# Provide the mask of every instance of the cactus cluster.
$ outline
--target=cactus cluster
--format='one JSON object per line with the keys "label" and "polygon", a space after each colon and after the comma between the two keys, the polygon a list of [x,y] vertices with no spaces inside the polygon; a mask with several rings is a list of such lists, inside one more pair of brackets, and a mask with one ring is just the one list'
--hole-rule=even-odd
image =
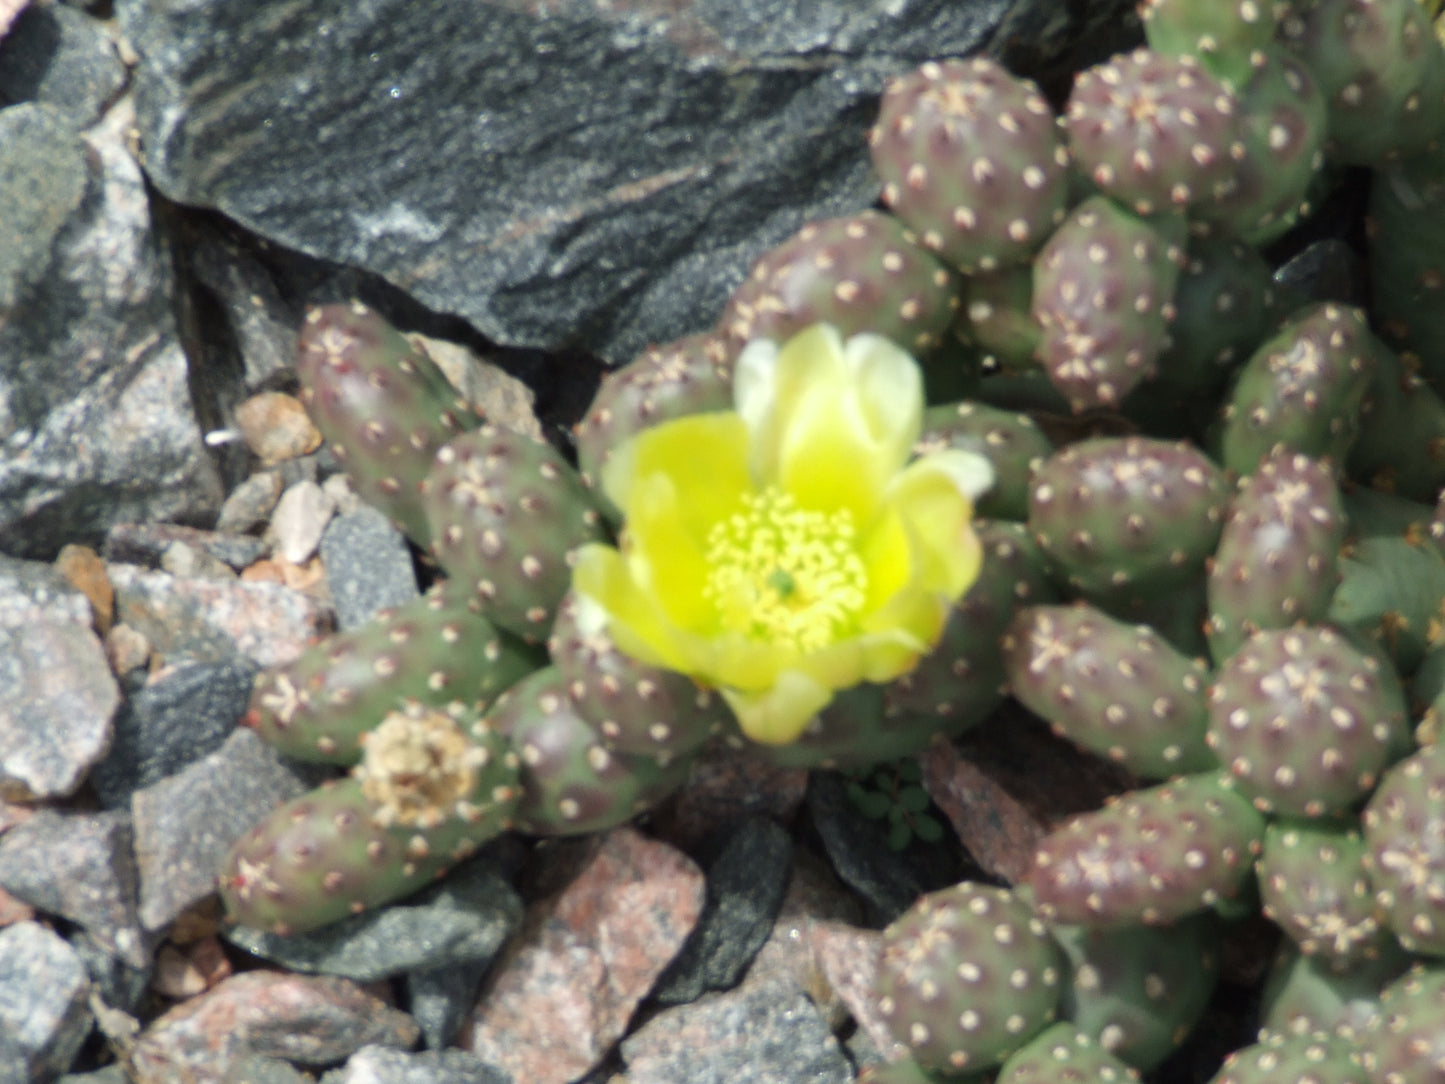
{"label": "cactus cluster", "polygon": [[[1135,787],[1049,830],[1016,885],[962,884],[922,899],[883,933],[878,1013],[912,1060],[873,1070],[873,1080],[1127,1080],[1157,1069],[1203,1020],[1232,938],[1267,925],[1279,942],[1260,992],[1259,1039],[1218,1066],[1217,1082],[1445,1080],[1445,753],[1434,742],[1445,701],[1445,380],[1445,51],[1417,0],[1144,0],[1145,45],[1082,71],[1058,109],[1029,81],[984,58],[929,62],[891,84],[869,141],[881,206],[808,226],[759,259],[710,331],[659,346],[608,377],[576,432],[577,469],[558,450],[483,423],[379,316],[353,304],[316,310],[301,336],[305,401],[362,491],[434,559],[445,581],[423,600],[328,642],[258,684],[250,723],[288,754],[349,768],[351,774],[277,812],[238,843],[220,890],[233,919],[281,930],[302,930],[399,896],[506,828],[544,835],[592,831],[627,819],[673,790],[713,742],[744,742],[746,712],[771,720],[773,689],[708,680],[695,645],[637,633],[685,627],[693,607],[726,595],[742,626],[786,632],[778,685],[817,710],[759,751],[783,766],[865,768],[989,724],[1009,696],[1081,751],[1119,764]],[[863,679],[813,697],[796,659],[858,617],[897,540],[881,531],[854,561],[849,524],[818,511],[865,463],[826,463],[827,420],[812,422],[822,453],[773,433],[759,366],[803,337],[839,342],[856,334],[916,354],[935,401],[909,423],[915,459],[962,453],[987,459],[993,484],[954,526],[978,578],[919,625],[929,640],[858,662],[863,647],[825,658]],[[678,559],[707,586],[691,596],[665,567],[622,621],[572,575],[578,552],[641,532],[625,490],[640,458],[689,453],[651,436],[681,418],[723,435],[733,410],[765,434],[755,458],[799,487],[730,505],[709,545]],[[1271,266],[1332,190],[1372,168],[1365,239],[1373,299],[1367,308],[1277,283]],[[868,432],[899,403],[878,383],[875,403],[838,399],[837,424]],[[658,495],[645,528],[663,536],[696,506]],[[946,472],[908,469],[897,488],[942,494]],[[721,469],[698,482],[725,494],[732,483]],[[768,536],[751,549],[740,540],[761,523]]]}

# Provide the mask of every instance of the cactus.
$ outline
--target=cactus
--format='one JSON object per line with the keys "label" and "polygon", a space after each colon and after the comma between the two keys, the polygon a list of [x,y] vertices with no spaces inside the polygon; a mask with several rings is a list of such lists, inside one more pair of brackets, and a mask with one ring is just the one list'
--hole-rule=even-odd
{"label": "cactus", "polygon": [[1009,1057],[1002,1066],[996,1079],[999,1084],[1066,1084],[1073,1081],[1094,1080],[1125,1084],[1140,1079],[1137,1072],[1082,1030],[1066,1021],[1051,1026]]}
{"label": "cactus", "polygon": [[1239,791],[1263,811],[1303,817],[1317,817],[1343,813],[1368,794],[1393,759],[1408,731],[1408,714],[1401,686],[1376,660],[1352,646],[1343,636],[1328,628],[1310,627],[1256,632],[1219,667],[1209,691],[1209,745],[1237,782]]}
{"label": "cactus", "polygon": [[924,415],[922,432],[915,446],[922,453],[943,448],[959,448],[982,455],[993,465],[994,485],[980,498],[976,511],[988,519],[1021,520],[1027,518],[1029,482],[1032,471],[1054,451],[1053,445],[1030,417],[1023,413],[1003,411],[985,404],[970,401],[930,408]]}
{"label": "cactus", "polygon": [[407,894],[439,877],[447,868],[508,827],[519,796],[517,759],[503,737],[471,711],[444,712],[409,701],[391,713],[366,737],[364,757],[348,779],[335,781],[279,808],[238,840],[218,885],[228,915],[241,924],[284,934],[308,931]]}
{"label": "cactus", "polygon": [[1211,1080],[1210,1084],[1271,1084],[1288,1081],[1300,1082],[1309,1081],[1321,1084],[1371,1084],[1359,1052],[1348,1039],[1324,1035],[1283,1036],[1272,1035],[1260,1041],[1231,1053],[1220,1070]]}
{"label": "cactus", "polygon": [[782,342],[820,321],[834,326],[847,336],[863,331],[882,334],[913,354],[925,354],[939,345],[959,306],[958,275],[917,244],[914,237],[898,219],[876,211],[809,223],[787,241],[762,256],[730,298],[717,330],[736,351],[758,338]]}
{"label": "cactus", "polygon": [[296,366],[302,382],[301,399],[311,418],[349,472],[358,494],[387,513],[416,544],[425,547],[431,538],[418,487],[431,469],[434,452],[449,439],[483,423],[458,395],[437,366],[377,314],[358,302],[309,309],[302,328]]}
{"label": "cactus", "polygon": [[1034,353],[1076,413],[1094,407],[1117,407],[1137,384],[1155,373],[1173,313],[1173,292],[1183,260],[1183,220],[1161,214],[1146,221],[1099,195],[1080,203],[1043,246],[1035,260],[1031,308],[1043,332]]}
{"label": "cactus", "polygon": [[1445,1075],[1445,1031],[1440,1025],[1445,1006],[1445,967],[1420,965],[1390,984],[1382,991],[1380,1009],[1360,1037],[1360,1057],[1372,1083],[1409,1084],[1440,1081]]}
{"label": "cactus", "polygon": [[1125,589],[1145,589],[1183,582],[1201,571],[1206,557],[1213,551],[1221,530],[1228,487],[1223,473],[1207,458],[1187,444],[1132,438],[1095,438],[1070,445],[1045,461],[1035,472],[1030,499],[1029,524],[1046,553],[1059,564],[1072,587],[1087,593],[1110,594]]}
{"label": "cactus", "polygon": [[1277,24],[1273,4],[1256,0],[1143,0],[1139,9],[1149,47],[1156,52],[1168,56],[1196,56],[1213,74],[1236,83],[1245,81],[1251,72],[1249,56],[1268,45],[1273,40]]}
{"label": "cactus", "polygon": [[1204,742],[1208,719],[1204,692],[1208,676],[1202,662],[1184,657],[1148,625],[1130,626],[1082,602],[1073,606],[1033,606],[1019,612],[1003,639],[1005,665],[1012,693],[1033,712],[1048,721],[1056,733],[1084,748],[1118,762],[1137,775],[1156,779],[1207,770],[1218,764]]}
{"label": "cactus", "polygon": [[1026,261],[1063,218],[1067,190],[1067,155],[1056,130],[1053,111],[1034,83],[1015,76],[991,59],[932,61],[892,81],[885,91],[878,120],[870,134],[869,145],[875,169],[883,181],[882,201],[917,233],[922,243],[968,274]]}
{"label": "cactus", "polygon": [[1217,773],[1202,773],[1120,796],[1099,811],[1078,815],[1045,837],[1037,847],[1027,882],[1039,913],[1050,922],[1112,928],[1137,924],[1165,924],[1222,902],[1241,891],[1250,877],[1264,832],[1264,818]]}
{"label": "cactus", "polygon": [[1078,73],[1064,115],[1070,150],[1075,163],[1105,193],[1144,217],[1164,211],[1185,212],[1196,206],[1216,201],[1233,187],[1235,160],[1243,155],[1236,98],[1228,85],[1215,78],[1191,55],[1170,56],[1141,47]]}
{"label": "cactus", "polygon": [[896,1040],[908,1046],[914,1059],[925,1068],[956,1073],[997,1065],[1055,1020],[1060,994],[1061,958],[1059,949],[1027,904],[1005,889],[966,882],[924,896],[884,931],[877,986],[879,1013]]}
{"label": "cactus", "polygon": [[1365,862],[1378,903],[1390,928],[1409,951],[1445,956],[1445,811],[1439,797],[1445,790],[1445,745],[1429,745],[1391,767],[1362,813],[1367,852]]}

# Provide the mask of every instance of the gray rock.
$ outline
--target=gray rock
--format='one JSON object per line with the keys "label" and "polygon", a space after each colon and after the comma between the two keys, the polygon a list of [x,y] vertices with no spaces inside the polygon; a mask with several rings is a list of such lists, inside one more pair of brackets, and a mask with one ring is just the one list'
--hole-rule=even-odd
{"label": "gray rock", "polygon": [[140,1016],[144,1001],[150,996],[149,986],[154,970],[154,959],[148,959],[144,967],[132,967],[105,949],[87,931],[79,930],[71,937],[69,942],[85,966],[93,984],[94,991],[105,1004],[125,1014]]}
{"label": "gray rock", "polygon": [[470,1053],[455,1050],[414,1053],[378,1046],[366,1046],[354,1053],[344,1067],[327,1072],[321,1077],[320,1084],[513,1084],[513,1077]]}
{"label": "gray rock", "polygon": [[692,4],[614,5],[572,0],[542,6],[503,2],[435,6],[386,0],[360,5],[338,0],[156,3],[118,0],[117,18],[143,59],[136,73],[139,122],[152,179],[174,201],[219,209],[257,233],[303,252],[376,272],[436,311],[462,315],[496,342],[549,347],[579,342],[618,362],[646,346],[709,325],[754,258],[810,219],[859,210],[877,196],[863,137],[885,78],[934,55],[965,53],[984,44],[1007,0],[698,0]]}
{"label": "gray rock", "polygon": [[245,927],[226,928],[223,935],[235,945],[296,971],[328,974],[369,982],[416,970],[427,970],[443,965],[489,962],[522,920],[522,902],[507,882],[485,859],[464,864],[439,884],[411,901],[353,917],[311,933],[282,936]]}
{"label": "gray rock", "polygon": [[89,981],[81,961],[62,938],[37,922],[25,921],[0,929],[0,1079],[18,1081],[45,1081],[68,1069],[92,1025],[87,1002]]}
{"label": "gray rock", "polygon": [[233,733],[220,748],[177,774],[135,792],[132,799],[136,855],[141,881],[139,916],[143,925],[149,930],[161,930],[186,909],[211,894],[229,848],[241,834],[283,802],[300,795],[317,783],[316,776],[286,763],[252,731],[244,730]]}
{"label": "gray rock", "polygon": [[403,979],[407,1007],[421,1029],[424,1045],[428,1049],[441,1049],[454,1044],[475,1002],[481,983],[491,964],[491,960],[442,966],[434,969],[408,972]]}
{"label": "gray rock", "polygon": [[224,563],[234,570],[241,570],[265,556],[269,550],[268,544],[258,538],[223,530],[211,531],[168,523],[118,523],[107,529],[102,552],[106,561],[118,564],[132,564],[154,569],[161,567],[167,553],[179,542]]}
{"label": "gray rock", "polygon": [[171,305],[171,273],[151,228],[148,189],[125,145],[128,112],[119,106],[81,137],[59,108],[29,102],[0,110],[0,553],[49,558],[66,541],[98,541],[108,524],[130,520],[213,520],[222,492],[190,404],[186,359],[178,341]]}
{"label": "gray rock", "polygon": [[217,750],[236,727],[248,705],[258,666],[237,656],[229,661],[213,663],[184,663],[159,676],[132,695],[114,718],[114,736],[109,753],[91,772],[90,781],[103,804],[109,808],[129,808],[131,793],[176,773],[203,756]]}
{"label": "gray rock", "polygon": [[273,512],[271,527],[276,552],[288,563],[302,565],[314,555],[323,533],[335,510],[334,502],[316,481],[305,480],[295,483],[286,489]]}
{"label": "gray rock", "polygon": [[768,938],[784,901],[791,871],[792,839],[783,828],[767,818],[753,817],[743,822],[729,837],[713,861],[706,866],[706,901],[702,915],[687,942],[652,991],[652,998],[663,1006],[691,1002],[706,991],[732,988]]}
{"label": "gray rock", "polygon": [[120,699],[120,691],[110,671],[101,642],[90,627],[70,620],[41,617],[23,626],[0,625],[0,788],[17,796],[48,797],[68,795],[78,787],[86,772],[104,755],[111,739],[112,718]]}
{"label": "gray rock", "polygon": [[258,471],[239,485],[227,496],[218,515],[216,526],[218,531],[244,533],[264,525],[268,520],[281,494],[281,482],[278,474],[273,471]]}
{"label": "gray rock", "polygon": [[237,1062],[230,1068],[224,1079],[224,1084],[313,1084],[313,1079],[286,1061],[262,1055],[251,1055]]}
{"label": "gray rock", "polygon": [[50,564],[17,559],[0,555],[0,627],[23,628],[39,620],[66,621],[89,627],[93,620],[92,607],[86,596]]}
{"label": "gray rock", "polygon": [[75,813],[44,809],[0,837],[0,887],[41,911],[69,919],[86,929],[100,946],[134,968],[147,967],[155,941],[141,929],[138,917],[138,875],[134,856],[131,820],[129,812]]}
{"label": "gray rock", "polygon": [[58,1078],[57,1084],[129,1084],[129,1080],[122,1066],[118,1062],[90,1072],[66,1074]]}
{"label": "gray rock", "polygon": [[77,128],[87,127],[99,120],[103,109],[119,95],[128,75],[109,34],[100,22],[72,8],[55,5],[31,5],[16,19],[0,47],[0,101],[7,104],[31,101],[45,102],[62,110]]}
{"label": "gray rock", "polygon": [[411,551],[401,533],[380,511],[365,506],[354,512],[337,516],[331,521],[321,539],[320,552],[330,586],[339,629],[350,629],[369,621],[380,609],[406,604],[420,595]]}
{"label": "gray rock", "polygon": [[849,1084],[854,1078],[852,1068],[816,1005],[795,984],[776,982],[764,984],[749,984],[726,993],[706,995],[697,1002],[666,1010],[646,1023],[620,1044],[629,1084],[730,1084],[742,1080],[754,1084]]}
{"label": "gray rock", "polygon": [[174,577],[168,573],[119,564],[110,566],[110,577],[115,590],[116,618],[144,635],[158,654],[169,660],[228,662],[240,654],[263,668],[291,661],[330,628],[330,611],[311,597],[283,585],[267,582]]}

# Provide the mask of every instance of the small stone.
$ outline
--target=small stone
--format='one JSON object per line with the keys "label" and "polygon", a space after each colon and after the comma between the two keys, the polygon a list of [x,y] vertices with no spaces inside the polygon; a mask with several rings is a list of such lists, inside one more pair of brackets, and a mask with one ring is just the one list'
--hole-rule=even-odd
{"label": "small stone", "polygon": [[128,812],[76,813],[46,809],[0,837],[0,885],[46,913],[59,915],[84,927],[101,946],[135,968],[146,967],[154,944],[141,929],[138,917],[138,873],[133,852],[131,819]]}
{"label": "small stone", "polygon": [[251,826],[286,801],[299,796],[319,781],[317,772],[308,773],[287,764],[251,730],[239,730],[217,750],[178,773],[135,792],[132,798],[136,856],[141,878],[139,917],[145,928],[162,930],[186,909],[213,894],[217,875],[233,843]]}
{"label": "small stone", "polygon": [[196,996],[213,987],[232,974],[231,965],[218,939],[210,936],[181,948],[173,944],[163,944],[156,956],[154,973],[151,985],[152,989],[163,996],[179,1000]]}
{"label": "small stone", "polygon": [[230,1069],[247,1056],[260,1054],[314,1067],[339,1062],[369,1043],[408,1048],[419,1037],[415,1023],[348,980],[326,976],[302,976],[262,970],[233,975],[206,993],[176,1006],[151,1024],[136,1041],[131,1063],[138,1084],[171,1084],[183,1080],[193,1084],[221,1084]]}
{"label": "small stone", "polygon": [[418,970],[490,961],[521,922],[522,903],[510,885],[491,863],[481,859],[458,866],[441,884],[405,902],[350,918],[313,932],[283,936],[245,927],[231,927],[224,932],[227,940],[249,952],[300,972],[333,974],[366,983]]}
{"label": "small stone", "polygon": [[315,482],[303,480],[292,485],[283,493],[273,513],[270,531],[275,540],[276,551],[283,560],[295,565],[302,565],[314,555],[323,533],[334,512],[334,506],[324,490]]}
{"label": "small stone", "polygon": [[111,565],[111,578],[117,589],[117,617],[147,636],[154,650],[168,661],[184,657],[198,661],[229,661],[239,652],[261,667],[285,665],[330,630],[329,609],[299,592],[273,583],[184,579],[130,565]]}
{"label": "small stone", "polygon": [[356,1052],[344,1067],[330,1071],[322,1076],[320,1084],[513,1084],[513,1078],[503,1071],[466,1052],[454,1050],[415,1053],[379,1046],[367,1046]]}
{"label": "small stone", "polygon": [[239,571],[268,552],[269,546],[261,539],[244,535],[202,530],[171,523],[156,522],[118,524],[107,532],[102,552],[105,559],[112,565],[120,564],[135,565],[153,569],[160,567],[166,553],[177,540],[220,561]]}
{"label": "small stone", "polygon": [[151,646],[149,641],[142,633],[128,625],[121,623],[113,626],[106,635],[103,644],[112,672],[119,678],[148,665],[151,654]]}
{"label": "small stone", "polygon": [[448,380],[474,409],[490,423],[543,440],[544,433],[535,413],[535,394],[528,385],[499,367],[480,358],[466,347],[452,342],[415,335],[410,337],[442,370]]}
{"label": "small stone", "polygon": [[55,569],[87,597],[91,605],[96,630],[102,636],[106,635],[114,621],[114,590],[109,580],[104,562],[96,551],[87,545],[68,544],[60,550],[55,562]]}
{"label": "small stone", "polygon": [[0,1079],[19,1081],[49,1080],[67,1070],[91,1028],[91,1015],[87,1007],[89,979],[79,957],[62,938],[37,922],[22,922],[0,930]]}
{"label": "small stone", "polygon": [[321,539],[320,552],[336,610],[338,629],[350,629],[368,621],[381,609],[403,605],[415,599],[419,593],[413,557],[404,537],[386,516],[373,508],[363,506],[353,513],[336,516],[328,525]]}
{"label": "small stone", "polygon": [[208,579],[233,580],[238,576],[232,567],[219,559],[180,540],[171,543],[161,555],[160,569],[178,578],[185,579]]}
{"label": "small stone", "polygon": [[539,902],[523,937],[478,1004],[462,1046],[529,1084],[567,1084],[590,1072],[623,1033],[633,1013],[695,924],[703,903],[703,876],[685,855],[626,826],[577,845],[586,860],[580,872],[558,896]]}
{"label": "small stone", "polygon": [[91,772],[90,782],[106,808],[128,807],[133,792],[177,773],[218,748],[232,734],[246,710],[259,668],[244,658],[237,656],[222,662],[185,662],[152,675],[145,686],[134,692],[114,718],[112,746],[106,756]]}
{"label": "small stone", "polygon": [[320,446],[323,438],[296,397],[280,392],[261,392],[244,401],[237,407],[235,415],[236,425],[248,446],[263,463],[271,464],[309,454]]}
{"label": "small stone", "polygon": [[260,528],[269,521],[283,488],[280,476],[276,471],[264,470],[253,474],[233,490],[223,503],[216,522],[216,531],[244,534]]}

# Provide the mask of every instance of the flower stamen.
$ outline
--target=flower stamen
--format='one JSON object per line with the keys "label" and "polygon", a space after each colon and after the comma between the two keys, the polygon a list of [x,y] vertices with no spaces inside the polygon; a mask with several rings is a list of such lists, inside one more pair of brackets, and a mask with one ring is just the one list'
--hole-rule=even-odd
{"label": "flower stamen", "polygon": [[790,647],[802,653],[816,652],[847,635],[866,602],[867,572],[856,546],[856,532],[851,513],[844,508],[830,513],[800,508],[791,495],[772,487],[744,498],[744,510],[712,526],[707,543],[708,577],[703,596],[717,608],[722,628],[756,640]]}

